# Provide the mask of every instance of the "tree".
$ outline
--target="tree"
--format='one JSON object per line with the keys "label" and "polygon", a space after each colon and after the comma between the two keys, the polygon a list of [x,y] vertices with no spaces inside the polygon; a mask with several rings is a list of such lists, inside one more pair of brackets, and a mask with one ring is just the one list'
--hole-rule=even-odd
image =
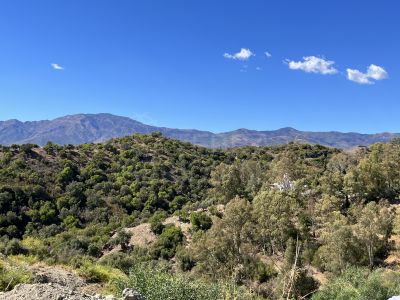
{"label": "tree", "polygon": [[268,254],[276,253],[285,250],[286,241],[293,232],[295,228],[293,223],[297,207],[296,199],[290,194],[276,190],[271,190],[269,191],[263,191],[258,194],[253,201],[254,209],[253,213],[255,221],[257,219],[257,225],[255,229],[257,233],[257,240],[262,250]]}
{"label": "tree", "polygon": [[349,170],[357,164],[357,160],[355,155],[351,153],[342,152],[334,155],[332,157],[327,164],[327,166],[322,178],[321,181],[323,191],[328,194],[343,199],[348,199],[348,195],[345,186],[345,177]]}
{"label": "tree", "polygon": [[270,176],[273,181],[276,182],[283,180],[284,176],[288,176],[292,180],[297,180],[304,177],[309,170],[306,170],[304,162],[301,158],[294,150],[289,148],[279,154],[274,160],[271,165]]}
{"label": "tree", "polygon": [[278,288],[275,293],[278,299],[301,299],[318,289],[318,283],[313,278],[308,276],[301,259],[301,252],[302,244],[298,237],[297,237],[295,242],[293,238],[288,238],[284,258],[285,258],[283,267],[278,278]]}
{"label": "tree", "polygon": [[388,240],[390,237],[392,229],[393,217],[394,217],[387,204],[383,202],[379,205],[374,202],[370,202],[359,211],[354,213],[357,219],[357,222],[354,227],[356,236],[365,247],[368,258],[370,268],[374,267],[377,253],[387,250]]}
{"label": "tree", "polygon": [[249,275],[245,273],[246,265],[250,260],[249,258],[256,257],[257,249],[252,243],[252,235],[254,223],[252,219],[252,208],[250,203],[246,200],[236,197],[227,204],[224,216],[220,219],[216,220],[211,229],[197,237],[192,246],[191,251],[194,255],[195,261],[197,262],[195,270],[214,279],[233,278],[240,282]]}
{"label": "tree", "polygon": [[334,196],[330,196],[324,193],[321,198],[315,203],[313,219],[314,226],[313,230],[315,233],[317,238],[321,237],[324,233],[325,230],[329,230],[330,223],[335,221],[336,218],[341,214],[341,210],[343,205],[343,201],[338,198]]}
{"label": "tree", "polygon": [[385,199],[394,200],[398,198],[400,194],[400,145],[396,143],[383,144],[379,143],[370,147],[370,151],[367,156],[362,159],[356,167],[352,168],[350,172],[345,176],[346,187],[353,195],[360,199],[375,200]]}
{"label": "tree", "polygon": [[75,176],[76,175],[74,171],[70,166],[66,166],[57,176],[56,178],[58,183],[63,186],[67,185],[69,183],[74,180]]}
{"label": "tree", "polygon": [[211,197],[215,197],[217,201],[225,204],[237,196],[244,196],[244,185],[242,181],[239,167],[238,162],[232,165],[228,165],[223,163],[217,166],[213,172],[212,170],[210,182],[213,188],[211,189],[210,194]]}
{"label": "tree", "polygon": [[329,271],[338,274],[344,270],[349,266],[354,265],[362,265],[363,263],[361,252],[360,250],[361,246],[358,240],[354,234],[353,229],[347,218],[338,212],[334,212],[334,216],[330,222],[325,225],[325,228],[318,241],[322,244],[315,253],[313,262],[323,270]]}

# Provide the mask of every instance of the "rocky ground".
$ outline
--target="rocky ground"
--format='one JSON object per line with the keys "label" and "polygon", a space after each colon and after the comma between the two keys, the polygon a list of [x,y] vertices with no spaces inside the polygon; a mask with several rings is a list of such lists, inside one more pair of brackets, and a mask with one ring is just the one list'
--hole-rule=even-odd
{"label": "rocky ground", "polygon": [[[3,293],[0,293],[0,300],[117,300],[119,299],[111,295],[106,296],[98,295],[91,295],[80,292],[70,287],[65,286],[55,283],[38,283],[34,284],[19,284],[11,291]],[[133,290],[131,289],[125,289],[123,293],[123,297],[119,300],[146,300],[145,298]]]}
{"label": "rocky ground", "polygon": [[19,284],[15,286],[13,290],[6,292],[0,292],[0,300],[147,300],[133,289],[124,289],[122,298],[118,298],[112,295],[105,296],[90,291],[95,289],[91,289],[91,285],[85,282],[85,280],[72,271],[62,266],[49,266],[42,264],[36,264],[28,267],[33,275],[33,284]]}
{"label": "rocky ground", "polygon": [[101,299],[90,295],[83,294],[71,288],[54,283],[40,283],[36,284],[22,284],[18,285],[11,291],[3,293],[0,293],[0,300],[40,300],[44,299],[59,300],[88,300]]}
{"label": "rocky ground", "polygon": [[60,266],[48,266],[40,263],[32,266],[30,268],[34,276],[33,283],[53,283],[58,284],[61,286],[66,286],[72,289],[76,290],[85,287],[87,284],[84,279],[80,277],[74,272],[64,267]]}

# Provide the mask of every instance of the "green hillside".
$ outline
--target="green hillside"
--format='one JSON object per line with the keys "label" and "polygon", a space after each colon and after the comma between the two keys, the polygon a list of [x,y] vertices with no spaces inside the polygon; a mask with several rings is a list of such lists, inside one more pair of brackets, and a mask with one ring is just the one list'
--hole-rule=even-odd
{"label": "green hillside", "polygon": [[[67,265],[76,270],[90,282],[100,283],[104,289],[119,292],[123,286],[132,285],[150,299],[163,299],[163,293],[175,293],[170,299],[183,299],[178,294],[189,288],[202,299],[302,299],[312,297],[316,299],[379,299],[399,293],[400,276],[397,272],[398,264],[387,259],[397,255],[395,238],[399,231],[396,208],[400,193],[400,143],[378,144],[348,152],[316,145],[292,143],[280,146],[238,148],[227,150],[213,150],[162,137],[159,133],[114,139],[104,143],[60,146],[50,143],[43,147],[27,144],[0,147],[0,252],[9,257],[19,255],[20,259]],[[9,275],[0,266],[0,289],[12,288],[13,284],[4,283]],[[175,291],[158,288],[164,281],[170,282]],[[354,286],[345,288],[343,282],[354,282]],[[141,243],[146,236],[151,243]],[[151,294],[156,289],[159,294]]]}

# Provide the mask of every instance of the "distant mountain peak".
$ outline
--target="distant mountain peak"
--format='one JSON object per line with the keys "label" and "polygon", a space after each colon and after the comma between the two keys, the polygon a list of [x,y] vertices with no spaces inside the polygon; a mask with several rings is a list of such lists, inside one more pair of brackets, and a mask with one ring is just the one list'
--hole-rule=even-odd
{"label": "distant mountain peak", "polygon": [[0,144],[6,145],[28,143],[43,145],[50,141],[60,144],[78,144],[105,141],[112,138],[130,135],[134,133],[149,134],[153,132],[161,132],[164,136],[190,142],[194,144],[212,148],[224,148],[250,145],[255,146],[263,146],[287,143],[291,141],[296,141],[304,143],[319,144],[332,147],[343,148],[351,148],[361,145],[368,145],[378,142],[387,142],[396,137],[400,137],[400,134],[387,132],[375,134],[343,133],[334,131],[326,132],[320,132],[300,131],[291,127],[284,127],[276,130],[266,131],[260,131],[243,128],[228,132],[220,133],[215,133],[193,129],[176,129],[147,125],[127,117],[118,116],[108,113],[100,113],[96,114],[77,114],[69,115],[50,120],[21,122],[15,119],[0,122]]}
{"label": "distant mountain peak", "polygon": [[241,133],[248,133],[256,130],[251,130],[244,128],[241,128],[237,129],[233,131],[230,132]]}
{"label": "distant mountain peak", "polygon": [[284,132],[300,132],[296,129],[291,127],[284,127],[279,129],[275,130],[277,131]]}

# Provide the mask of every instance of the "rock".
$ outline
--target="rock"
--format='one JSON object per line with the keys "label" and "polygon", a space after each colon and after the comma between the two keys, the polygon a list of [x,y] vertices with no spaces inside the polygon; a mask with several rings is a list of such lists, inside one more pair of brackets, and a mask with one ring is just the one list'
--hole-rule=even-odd
{"label": "rock", "polygon": [[72,289],[77,289],[85,285],[85,281],[72,271],[60,266],[54,266],[50,267],[42,264],[37,264],[31,267],[33,275],[33,283],[54,283],[71,288]]}
{"label": "rock", "polygon": [[145,300],[147,299],[135,290],[130,288],[127,288],[123,290],[123,296],[122,300]]}

